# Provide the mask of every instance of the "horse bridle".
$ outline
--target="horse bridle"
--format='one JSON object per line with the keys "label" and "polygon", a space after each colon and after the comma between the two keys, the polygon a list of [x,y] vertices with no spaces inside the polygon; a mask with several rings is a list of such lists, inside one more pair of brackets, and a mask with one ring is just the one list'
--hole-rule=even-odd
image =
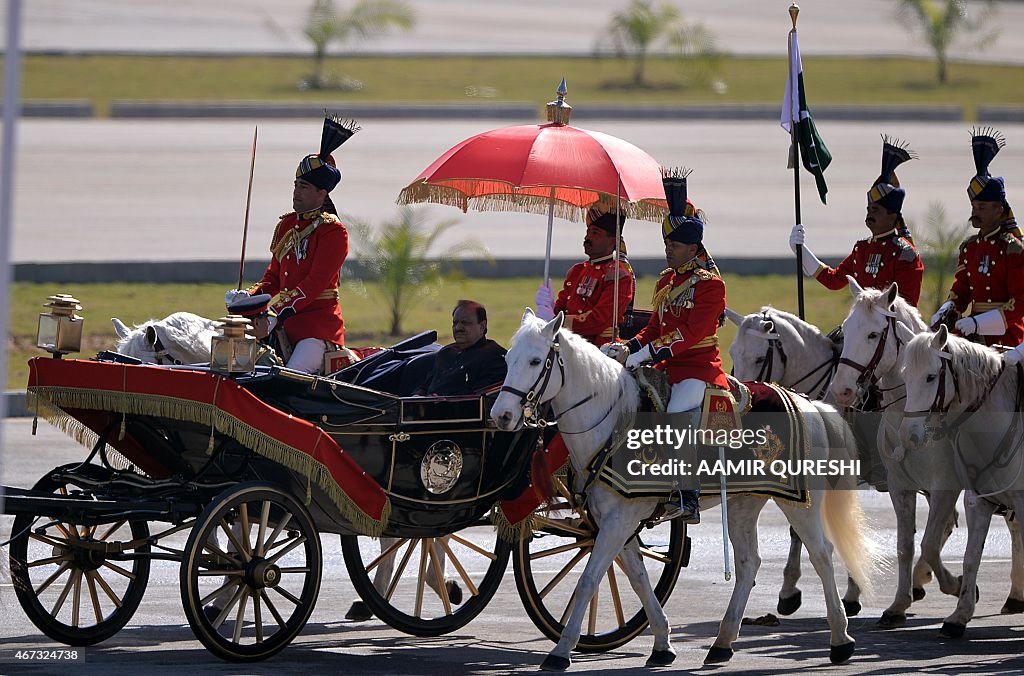
{"label": "horse bridle", "polygon": [[520,403],[523,409],[523,417],[524,425],[532,427],[543,427],[550,423],[538,415],[538,408],[541,403],[541,398],[549,383],[553,372],[553,368],[557,363],[563,385],[565,381],[565,371],[564,362],[560,353],[561,346],[559,340],[559,335],[556,334],[552,342],[542,368],[536,379],[526,391],[520,390],[504,384],[500,388],[499,392],[508,392],[520,397]]}
{"label": "horse bridle", "polygon": [[[898,360],[903,343],[900,339],[896,327],[897,316],[892,311],[882,312],[887,318],[887,322],[880,335],[877,347],[867,364],[863,365],[851,359],[840,356],[838,364],[849,366],[860,374],[856,382],[859,388],[865,391],[875,390],[879,392],[887,391],[877,387],[878,379],[874,372],[884,355],[889,333],[893,333]],[[905,395],[882,407],[881,411],[906,397]],[[900,389],[904,385],[900,385],[892,389]]]}
{"label": "horse bridle", "polygon": [[[774,366],[774,356],[777,352],[784,372],[789,362],[780,336],[776,335],[765,336],[769,346],[756,379],[757,381],[766,382],[770,381]],[[815,399],[813,393],[817,393],[816,397],[821,398],[824,394],[838,363],[834,353],[829,359],[811,370],[792,384],[790,388],[795,390],[798,385],[823,369],[827,369],[814,383],[807,394]],[[762,312],[763,321],[773,320],[768,316],[767,312]]]}
{"label": "horse bridle", "polygon": [[154,331],[155,339],[153,346],[157,365],[164,365],[162,361],[163,359],[167,359],[170,365],[182,365],[181,361],[171,356],[168,350],[163,344],[159,335]]}

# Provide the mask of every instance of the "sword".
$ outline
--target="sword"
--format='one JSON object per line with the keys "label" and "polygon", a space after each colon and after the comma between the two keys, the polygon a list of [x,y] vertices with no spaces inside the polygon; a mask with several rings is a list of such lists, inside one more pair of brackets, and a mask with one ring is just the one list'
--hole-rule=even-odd
{"label": "sword", "polygon": [[237,286],[236,288],[240,290],[242,286],[247,238],[251,201],[255,161],[257,144],[258,124],[254,129],[254,134],[251,153],[250,169],[249,176],[243,230],[243,235],[240,259],[240,266]]}

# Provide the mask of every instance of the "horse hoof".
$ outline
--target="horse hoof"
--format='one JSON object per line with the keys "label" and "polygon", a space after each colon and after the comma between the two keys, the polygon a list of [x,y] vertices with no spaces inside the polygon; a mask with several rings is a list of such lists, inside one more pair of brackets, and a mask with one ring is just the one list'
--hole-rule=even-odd
{"label": "horse hoof", "polygon": [[856,644],[854,640],[849,643],[837,646],[830,646],[830,660],[832,664],[841,664],[849,660],[854,653]]}
{"label": "horse hoof", "polygon": [[780,597],[777,606],[777,612],[781,615],[787,616],[792,614],[798,610],[802,603],[802,592],[798,589],[795,594],[784,598]]}
{"label": "horse hoof", "polygon": [[1024,601],[1015,599],[1009,596],[1001,608],[1000,613],[1006,615],[1024,613]]}
{"label": "horse hoof", "polygon": [[562,657],[551,654],[549,654],[544,660],[540,666],[540,670],[552,672],[562,672],[567,670],[571,663],[570,658]]}
{"label": "horse hoof", "polygon": [[460,586],[453,580],[448,580],[445,584],[446,589],[450,602],[454,605],[460,605],[463,600],[463,592]]}
{"label": "horse hoof", "polygon": [[912,592],[912,597],[914,602],[922,600],[926,595],[926,590],[922,587],[913,587]]}
{"label": "horse hoof", "polygon": [[882,629],[891,629],[904,626],[906,623],[906,615],[902,613],[894,613],[884,612],[880,619],[877,621],[877,626]]}
{"label": "horse hoof", "polygon": [[676,652],[666,649],[668,650],[653,650],[646,663],[646,667],[663,666],[670,665],[676,659]]}
{"label": "horse hoof", "polygon": [[846,616],[849,617],[853,617],[858,615],[862,609],[862,604],[858,601],[849,601],[844,599],[842,602]]}
{"label": "horse hoof", "polygon": [[730,648],[724,648],[712,646],[704,659],[704,664],[711,664],[728,662],[732,658],[734,651]]}
{"label": "horse hoof", "polygon": [[964,634],[967,626],[964,624],[949,622],[944,622],[939,633],[941,638],[960,639]]}
{"label": "horse hoof", "polygon": [[364,601],[360,600],[356,600],[352,604],[350,608],[345,615],[345,619],[355,621],[366,621],[372,619],[373,615],[371,611]]}

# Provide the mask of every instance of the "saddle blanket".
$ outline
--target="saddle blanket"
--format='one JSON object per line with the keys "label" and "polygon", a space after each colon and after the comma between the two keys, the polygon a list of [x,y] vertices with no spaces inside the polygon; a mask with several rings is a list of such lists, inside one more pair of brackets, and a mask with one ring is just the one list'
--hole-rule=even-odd
{"label": "saddle blanket", "polygon": [[[806,504],[809,498],[806,460],[809,454],[809,439],[793,393],[771,384],[748,383],[749,398],[736,413],[742,414],[739,425],[716,423],[709,414],[709,402],[714,406],[712,396],[719,397],[725,392],[717,390],[709,398],[701,414],[638,414],[634,425],[624,434],[600,471],[598,478],[626,499],[672,498],[677,491],[698,489],[706,493],[719,493],[723,476],[727,494],[759,494]],[[731,423],[735,419],[731,410],[723,417]]]}

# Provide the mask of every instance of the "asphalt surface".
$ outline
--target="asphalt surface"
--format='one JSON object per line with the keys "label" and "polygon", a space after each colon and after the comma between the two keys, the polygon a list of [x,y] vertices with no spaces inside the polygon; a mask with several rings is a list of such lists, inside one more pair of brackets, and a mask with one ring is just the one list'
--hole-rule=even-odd
{"label": "asphalt surface", "polygon": [[[191,260],[230,260],[239,256],[254,121],[246,120],[29,120],[19,124],[12,262]],[[793,173],[787,168],[788,136],[774,121],[662,121],[622,122],[602,121],[582,126],[618,136],[644,149],[664,166],[685,166],[694,170],[689,180],[690,198],[708,214],[705,244],[718,256],[786,256],[793,219]],[[908,192],[903,214],[917,231],[923,230],[930,203],[943,203],[951,222],[965,222],[970,213],[965,187],[974,173],[967,123],[892,122],[823,122],[819,128],[835,159],[825,174],[829,187],[828,206],[820,204],[810,174],[801,170],[803,220],[808,230],[808,246],[820,256],[842,256],[868,231],[863,224],[865,195],[878,173],[882,131],[908,141],[922,158],[900,167],[900,181]],[[507,120],[411,121],[372,120],[336,154],[345,177],[332,196],[348,221],[354,218],[378,224],[397,215],[397,194],[437,157],[461,140],[486,130],[516,124]],[[260,121],[247,257],[264,259],[277,216],[290,210],[291,185],[298,160],[319,142],[320,122],[313,120]],[[451,218],[459,221],[438,244],[438,251],[474,236],[497,257],[542,258],[547,225],[545,215],[469,211],[466,215],[449,206],[415,206],[428,224]],[[1024,125],[1000,125],[1009,142],[992,164],[992,173],[1006,176],[1009,201],[1015,205],[1024,193]],[[632,256],[653,258],[663,255],[663,244],[655,223],[630,221],[623,232]],[[552,256],[569,258],[582,254],[582,225],[555,220]]]}
{"label": "asphalt surface", "polygon": [[[239,53],[252,52],[309,54],[311,49],[303,31],[312,0],[177,0],[172,3],[140,3],[133,0],[33,0],[24,3],[23,46],[29,50]],[[590,54],[613,13],[626,6],[625,0],[494,0],[484,3],[473,0],[412,0],[409,4],[417,15],[416,27],[408,33],[394,33],[370,41],[331,48],[360,53],[423,53]],[[896,20],[891,0],[861,0],[854,2],[802,1],[799,23],[802,51],[809,55],[898,55],[931,56],[926,44]],[[701,23],[713,33],[718,49],[730,53],[752,55],[785,55],[786,35],[791,26],[787,10],[791,0],[715,0],[711,2],[673,2],[687,21]],[[994,40],[968,37],[952,45],[949,53],[952,58],[1024,63],[1024,3],[1000,0],[997,19],[989,24],[1000,32]],[[982,1],[967,2],[973,17],[982,7]],[[352,3],[340,2],[335,5],[346,10]]]}
{"label": "asphalt surface", "polygon": [[[852,661],[837,667],[828,663],[828,635],[819,585],[808,567],[803,578],[804,607],[776,627],[744,626],[732,661],[725,666],[703,667],[703,658],[712,641],[733,585],[723,580],[720,511],[705,511],[702,525],[692,528],[693,548],[690,565],[682,571],[667,608],[678,656],[672,672],[718,674],[785,674],[803,672],[837,674],[1020,674],[1024,668],[1024,616],[999,616],[1009,579],[1009,535],[1000,519],[992,525],[980,575],[981,602],[963,640],[951,641],[936,638],[941,621],[953,609],[954,599],[940,595],[932,584],[925,599],[912,607],[908,626],[896,631],[877,630],[874,625],[895,589],[891,569],[875,576],[877,592],[867,599],[861,615],[851,620],[850,631],[859,644]],[[534,671],[552,646],[529,621],[517,596],[510,566],[499,592],[480,616],[454,635],[428,639],[403,635],[376,621],[353,623],[341,619],[353,597],[335,537],[324,537],[324,573],[321,594],[310,623],[290,646],[265,664],[229,665],[208,654],[192,635],[182,612],[175,564],[155,561],[144,603],[126,628],[101,645],[85,648],[85,664],[24,666],[0,663],[0,674],[119,674],[123,673],[258,674],[312,673],[387,674],[502,674]],[[36,438],[31,437],[29,419],[5,422],[3,483],[28,487],[53,466],[84,457],[83,449],[43,422]],[[760,518],[760,552],[763,562],[745,614],[753,618],[773,611],[788,543],[788,528],[780,511],[769,505]],[[61,648],[33,627],[22,612],[6,577],[0,577],[0,650]],[[610,674],[629,670],[650,674],[643,666],[653,642],[646,633],[620,649],[606,654],[575,655],[571,671]],[[872,525],[872,533],[891,560],[894,549],[894,519],[886,495],[864,492],[861,499]],[[966,540],[965,528],[955,531],[944,552],[949,567],[957,573]],[[0,535],[7,538],[12,519],[0,516]],[[918,524],[925,517],[919,506]]]}

